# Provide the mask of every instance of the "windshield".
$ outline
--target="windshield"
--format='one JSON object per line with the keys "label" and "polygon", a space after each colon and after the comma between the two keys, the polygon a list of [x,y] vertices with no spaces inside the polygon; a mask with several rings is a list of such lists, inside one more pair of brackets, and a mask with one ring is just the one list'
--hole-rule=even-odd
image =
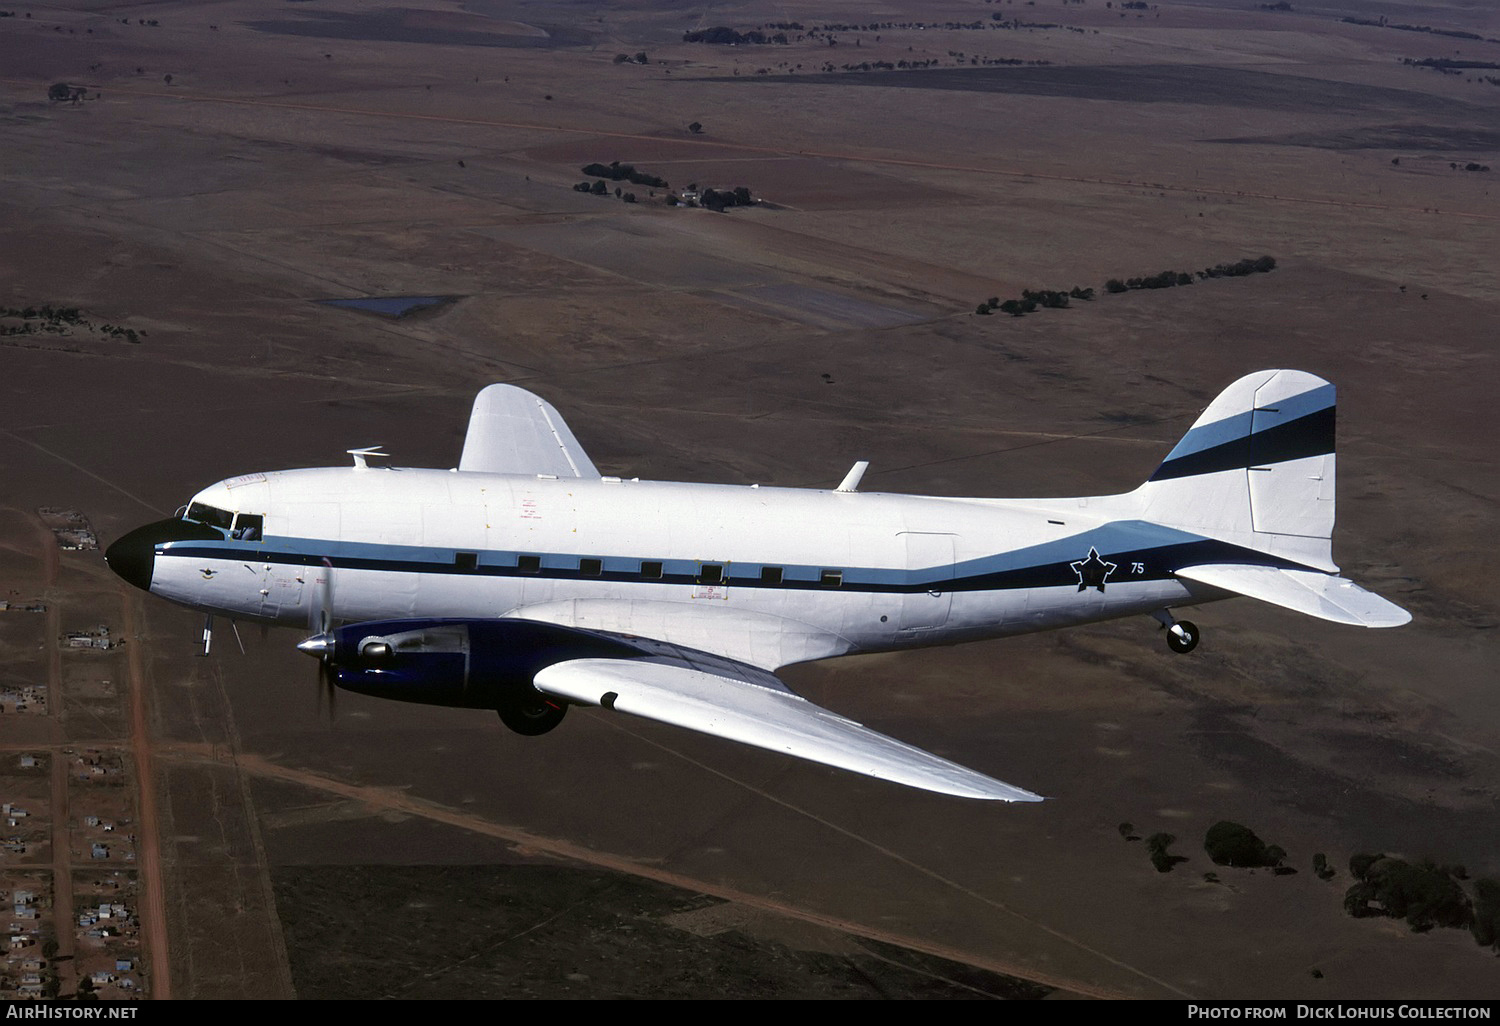
{"label": "windshield", "polygon": [[259,541],[263,538],[263,515],[254,513],[233,513],[204,503],[194,502],[188,508],[183,519],[200,523],[217,529],[223,532],[230,538],[238,540]]}
{"label": "windshield", "polygon": [[234,514],[206,504],[194,502],[190,505],[184,518],[227,531],[232,525]]}

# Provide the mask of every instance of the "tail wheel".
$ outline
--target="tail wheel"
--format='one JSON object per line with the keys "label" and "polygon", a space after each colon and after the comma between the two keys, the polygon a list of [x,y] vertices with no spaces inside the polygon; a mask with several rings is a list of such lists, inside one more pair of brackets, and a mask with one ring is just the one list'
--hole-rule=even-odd
{"label": "tail wheel", "polygon": [[539,736],[552,730],[562,722],[567,710],[567,704],[548,697],[528,688],[528,693],[507,698],[497,711],[502,722],[511,730],[523,736]]}
{"label": "tail wheel", "polygon": [[1167,629],[1167,642],[1170,649],[1174,652],[1184,654],[1192,651],[1198,645],[1201,635],[1196,625],[1190,621],[1179,620]]}

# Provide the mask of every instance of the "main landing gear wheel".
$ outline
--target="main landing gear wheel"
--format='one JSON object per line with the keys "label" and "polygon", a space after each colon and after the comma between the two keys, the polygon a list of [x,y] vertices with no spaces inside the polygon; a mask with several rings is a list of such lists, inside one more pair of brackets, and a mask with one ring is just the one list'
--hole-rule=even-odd
{"label": "main landing gear wheel", "polygon": [[1198,645],[1201,635],[1196,625],[1190,621],[1178,620],[1167,628],[1167,642],[1170,649],[1174,652],[1184,654],[1192,651]]}
{"label": "main landing gear wheel", "polygon": [[552,730],[562,722],[567,710],[567,704],[547,697],[528,688],[531,693],[508,698],[497,710],[500,720],[511,730],[523,736],[540,736]]}

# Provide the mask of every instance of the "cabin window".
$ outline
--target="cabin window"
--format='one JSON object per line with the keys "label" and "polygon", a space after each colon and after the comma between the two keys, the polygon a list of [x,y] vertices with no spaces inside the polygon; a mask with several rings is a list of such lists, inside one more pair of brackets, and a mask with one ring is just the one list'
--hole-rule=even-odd
{"label": "cabin window", "polygon": [[821,586],[834,588],[841,587],[843,579],[842,570],[833,570],[825,569],[821,571],[819,582]]}
{"label": "cabin window", "polygon": [[763,584],[776,585],[780,585],[783,581],[783,568],[779,566],[764,566],[761,571],[760,578]]}
{"label": "cabin window", "polygon": [[722,582],[724,577],[722,565],[714,564],[701,564],[698,579],[701,584],[718,584]]}
{"label": "cabin window", "polygon": [[469,552],[456,552],[454,559],[455,567],[460,570],[467,571],[471,571],[477,569],[477,562],[478,558],[477,553]]}
{"label": "cabin window", "polygon": [[536,574],[540,572],[541,564],[540,556],[536,555],[519,555],[517,561],[517,565],[519,572],[529,574]]}
{"label": "cabin window", "polygon": [[233,520],[233,513],[206,504],[194,502],[189,507],[185,519],[197,522],[227,531],[231,528]]}
{"label": "cabin window", "polygon": [[602,571],[602,560],[598,558],[581,558],[579,561],[579,570],[582,575],[596,577],[601,575]]}
{"label": "cabin window", "polygon": [[260,541],[263,537],[263,515],[255,514],[240,513],[236,516],[231,534],[232,538],[249,541]]}
{"label": "cabin window", "polygon": [[660,580],[663,576],[663,563],[659,561],[642,561],[640,571],[642,579],[655,580]]}

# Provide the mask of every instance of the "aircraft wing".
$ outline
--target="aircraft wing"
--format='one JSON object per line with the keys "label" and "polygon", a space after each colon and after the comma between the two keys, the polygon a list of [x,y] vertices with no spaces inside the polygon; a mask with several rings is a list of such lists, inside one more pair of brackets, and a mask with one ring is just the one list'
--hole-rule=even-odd
{"label": "aircraft wing", "polygon": [[1399,626],[1411,621],[1411,614],[1402,608],[1342,577],[1311,571],[1298,571],[1264,566],[1231,564],[1211,564],[1181,568],[1174,572],[1178,577],[1277,605],[1309,615],[1339,623],[1376,628]]}
{"label": "aircraft wing", "polygon": [[558,412],[551,404],[524,389],[504,384],[493,384],[483,389],[475,399],[458,469],[464,471],[533,475],[550,475],[562,478],[598,478],[599,473]]}
{"label": "aircraft wing", "polygon": [[507,616],[580,629],[634,637],[715,656],[768,671],[794,663],[833,657],[851,652],[853,645],[846,639],[825,629],[775,614],[720,608],[724,603],[701,602],[692,604],[642,600],[604,599],[571,599],[550,603],[527,605],[511,611]]}
{"label": "aircraft wing", "polygon": [[583,658],[554,663],[537,673],[533,685],[543,692],[576,703],[600,706],[929,791],[970,798],[1006,801],[1041,801],[1041,797],[883,735],[823,709],[789,691],[768,673],[711,656],[711,670],[688,660],[654,657],[645,659]]}

